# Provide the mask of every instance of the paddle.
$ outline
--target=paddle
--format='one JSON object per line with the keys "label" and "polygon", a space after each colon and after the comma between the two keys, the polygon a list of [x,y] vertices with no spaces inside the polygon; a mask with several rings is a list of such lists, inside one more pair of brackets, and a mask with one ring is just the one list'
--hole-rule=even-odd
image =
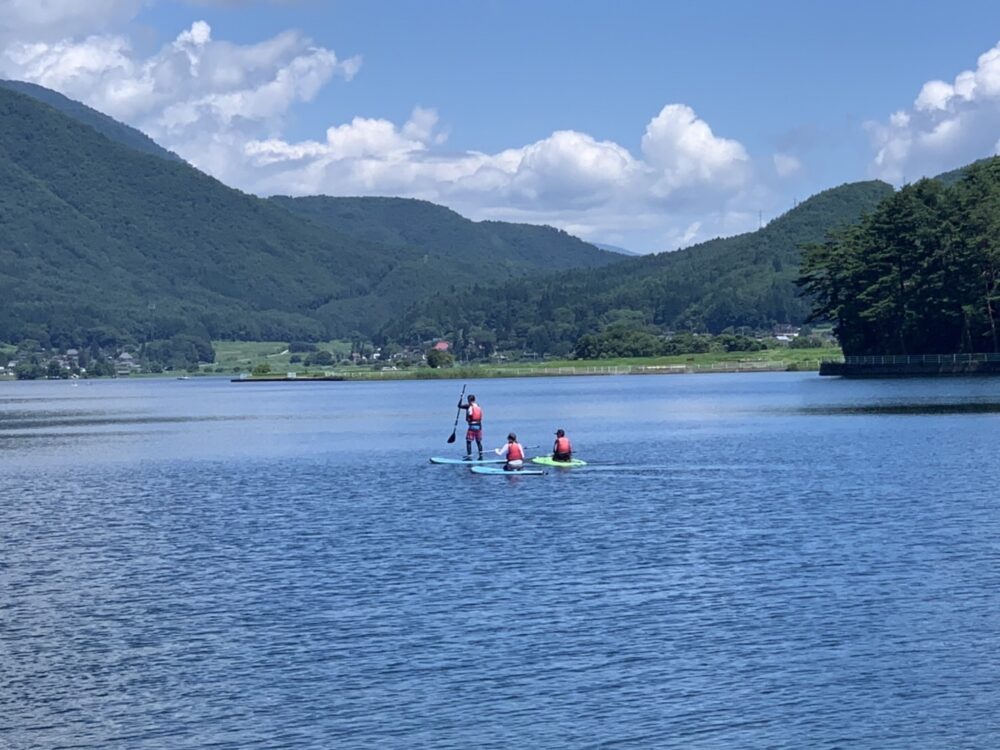
{"label": "paddle", "polygon": [[[456,417],[452,434],[450,436],[446,441],[450,444],[456,441],[457,426],[459,418],[461,414],[461,407],[459,407]],[[466,389],[466,385],[464,383],[463,386],[459,401],[460,405],[463,398]]]}

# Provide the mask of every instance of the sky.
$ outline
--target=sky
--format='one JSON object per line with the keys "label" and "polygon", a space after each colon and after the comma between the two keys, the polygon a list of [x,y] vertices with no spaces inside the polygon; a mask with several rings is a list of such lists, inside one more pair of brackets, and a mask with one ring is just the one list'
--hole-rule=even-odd
{"label": "sky", "polygon": [[879,178],[897,186],[998,153],[1000,146],[1000,3],[969,0],[932,3],[873,0],[829,3],[782,0],[673,2],[628,0],[0,0],[0,76],[50,87],[127,123],[228,185],[260,195],[383,195],[419,198],[448,206],[470,218],[550,224],[590,241],[653,253],[758,228],[816,192],[848,182]]}

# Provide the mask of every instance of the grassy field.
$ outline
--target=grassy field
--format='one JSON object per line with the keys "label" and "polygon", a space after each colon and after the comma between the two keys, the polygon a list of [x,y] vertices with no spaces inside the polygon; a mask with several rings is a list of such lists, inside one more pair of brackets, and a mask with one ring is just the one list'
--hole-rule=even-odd
{"label": "grassy field", "polygon": [[[225,373],[242,372],[249,372],[255,365],[266,362],[274,372],[301,372],[307,369],[301,363],[291,364],[287,342],[278,341],[253,342],[249,341],[212,341],[216,354],[216,362],[208,370],[222,369]],[[335,354],[346,354],[350,352],[350,342],[331,341],[318,343],[316,348],[328,350]],[[299,353],[303,359],[308,353]]]}
{"label": "grassy field", "polygon": [[[469,378],[587,374],[618,372],[648,373],[779,370],[818,370],[821,359],[834,359],[840,356],[839,348],[796,349],[784,348],[753,352],[716,352],[645,358],[624,358],[597,360],[552,360],[475,364],[438,369],[422,366],[396,370],[385,367],[383,363],[356,366],[342,364],[325,368],[305,368],[301,363],[291,364],[286,342],[214,342],[218,361],[205,372],[249,372],[258,364],[267,362],[275,375],[293,371],[300,375],[338,374],[353,379]],[[330,342],[319,347],[340,352],[349,351],[349,346],[343,342]]]}
{"label": "grassy field", "polygon": [[719,366],[758,363],[784,363],[788,365],[794,364],[800,369],[818,369],[820,360],[839,358],[842,351],[836,347],[797,349],[788,348],[770,349],[757,352],[714,352],[642,358],[620,358],[596,360],[551,360],[535,363],[521,363],[509,366],[521,369],[534,367],[547,368],[558,368],[592,366],[625,367],[631,366],[635,367],[686,366],[694,368],[708,368]]}

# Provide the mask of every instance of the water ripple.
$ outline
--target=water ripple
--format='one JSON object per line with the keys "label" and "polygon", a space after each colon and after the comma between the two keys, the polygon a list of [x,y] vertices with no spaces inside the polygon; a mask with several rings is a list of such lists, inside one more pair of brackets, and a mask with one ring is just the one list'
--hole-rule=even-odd
{"label": "water ripple", "polygon": [[[207,383],[184,391],[195,419],[166,420],[171,429],[108,437],[104,423],[81,430],[85,445],[10,440],[0,478],[0,748],[621,747],[625,748],[992,747],[1000,742],[1000,691],[996,686],[1000,632],[1000,514],[992,421],[952,411],[913,421],[904,413],[795,413],[801,401],[822,400],[805,376],[750,377],[512,383],[479,387],[497,415],[530,435],[552,430],[538,405],[572,397],[581,411],[565,424],[594,465],[535,477],[479,477],[459,467],[427,465],[428,446],[443,444],[440,413],[455,405],[449,384],[388,384],[338,392],[233,394]],[[712,404],[701,421],[680,405],[675,420],[661,416],[587,426],[587,403],[603,414],[624,398],[641,414],[669,414],[688,398]],[[154,389],[142,417],[158,423],[184,412]],[[137,413],[132,391],[105,404],[111,423]],[[399,404],[354,421],[358,402]],[[862,383],[850,398],[879,400]],[[49,419],[58,419],[59,405],[38,403]]]}

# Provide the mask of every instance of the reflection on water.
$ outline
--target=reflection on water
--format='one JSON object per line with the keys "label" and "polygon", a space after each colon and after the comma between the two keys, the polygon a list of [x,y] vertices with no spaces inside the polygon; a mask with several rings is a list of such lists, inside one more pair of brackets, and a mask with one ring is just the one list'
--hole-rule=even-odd
{"label": "reflection on water", "polygon": [[426,458],[448,452],[459,382],[297,384],[248,390],[221,380],[0,384],[0,747],[160,748],[501,747],[994,747],[1000,742],[1000,689],[996,687],[1000,590],[996,385],[986,379],[892,382],[830,380],[807,374],[531,379],[476,382],[489,448],[514,429],[526,444],[549,445],[556,427],[564,428],[589,466],[535,477],[479,477],[462,466],[431,466]]}

